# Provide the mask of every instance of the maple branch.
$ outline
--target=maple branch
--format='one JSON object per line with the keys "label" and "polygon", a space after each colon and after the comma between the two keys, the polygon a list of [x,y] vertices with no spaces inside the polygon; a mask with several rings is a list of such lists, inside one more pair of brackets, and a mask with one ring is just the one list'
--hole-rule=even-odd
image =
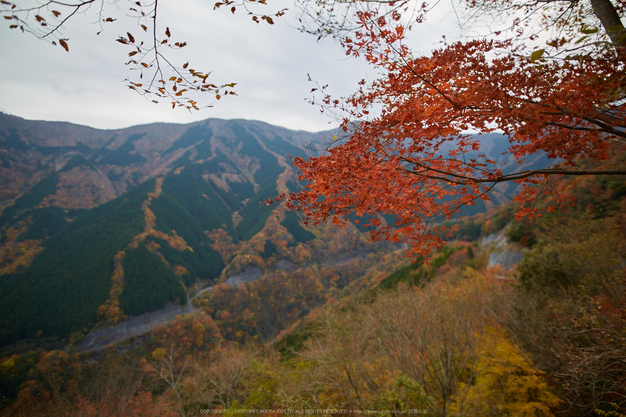
{"label": "maple branch", "polygon": [[[301,12],[299,19],[300,26],[299,31],[318,36],[318,40],[327,36],[331,36],[342,42],[346,39],[342,34],[354,32],[363,26],[364,22],[360,22],[353,18],[361,12],[372,10],[370,5],[380,5],[376,10],[376,17],[388,17],[404,9],[404,11],[408,10],[409,0],[361,0],[348,2],[340,0],[297,0],[296,3]],[[342,14],[336,14],[337,4],[345,7]],[[372,23],[376,18],[369,18],[366,23]],[[414,10],[420,7],[415,3]],[[378,14],[382,9],[382,13]],[[384,11],[382,6],[385,6]]]}
{"label": "maple branch", "polygon": [[617,126],[626,128],[626,118],[622,117],[614,116],[608,113],[610,110],[599,110],[593,116],[599,120]]}
{"label": "maple branch", "polygon": [[[130,66],[130,70],[139,72],[138,80],[134,81],[128,77],[124,80],[127,86],[153,103],[159,103],[153,97],[171,99],[172,105],[196,110],[200,109],[197,102],[189,96],[192,94],[209,92],[218,100],[223,96],[236,94],[233,90],[236,83],[223,84],[219,86],[206,81],[210,73],[197,71],[187,63],[177,66],[163,54],[163,48],[180,49],[186,46],[187,42],[172,42],[169,27],[166,32],[167,38],[160,40],[157,36],[157,21],[158,7],[163,5],[156,0],[140,1],[128,0],[129,17],[137,19],[137,25],[149,40],[142,41],[131,34],[132,30],[126,32],[127,36],[119,36],[116,41],[133,49],[129,53],[130,60],[125,64]],[[62,39],[65,24],[87,10],[93,10],[101,30],[104,22],[115,22],[117,18],[104,16],[104,6],[123,4],[120,0],[39,0],[34,6],[26,5],[19,7],[10,0],[0,0],[0,17],[9,24],[9,29],[19,29],[55,45],[59,45],[69,52],[68,39]],[[265,20],[269,24],[273,24],[272,17],[264,15],[259,18],[247,8],[247,3],[265,4],[265,0],[242,0],[241,4],[244,5],[255,21]],[[281,17],[286,10],[280,10],[271,16]],[[201,107],[212,107],[211,103]],[[234,3],[229,0],[224,1],[229,4]],[[59,10],[53,10],[57,5]],[[22,4],[28,3],[22,0]]]}
{"label": "maple branch", "polygon": [[[542,169],[525,171],[515,174],[510,174],[498,177],[494,182],[512,181],[527,178],[536,175],[562,175],[569,176],[604,175],[626,175],[626,170],[568,170],[547,168],[549,169]],[[491,182],[494,180],[483,179],[479,179],[475,182]]]}
{"label": "maple branch", "polygon": [[[419,166],[424,169],[428,171],[433,171],[444,175],[448,175],[457,178],[468,180],[468,183],[462,182],[457,182],[443,178],[437,177],[431,177],[434,179],[438,179],[462,185],[468,184],[472,182],[476,182],[474,178],[467,176],[453,173],[448,171],[440,170],[434,168],[423,164],[416,161],[412,161],[405,158],[399,158],[411,164]],[[405,169],[406,172],[413,174],[417,174],[417,171],[409,170]]]}
{"label": "maple branch", "polygon": [[[589,128],[578,125],[574,126],[556,122],[545,121],[544,124],[572,130],[595,132],[599,131],[621,137],[626,138],[626,130],[616,129],[616,127],[626,127],[626,120],[625,118],[608,114],[608,110],[597,110],[590,116],[579,116],[558,105],[552,104],[560,112],[551,112],[545,111],[540,114],[548,116],[556,116],[565,115],[575,117],[584,120],[601,128],[597,129]],[[528,104],[535,105],[549,109],[551,105],[526,98],[516,98],[519,100]],[[509,102],[509,94],[505,92],[506,103],[508,108],[511,109]]]}
{"label": "maple branch", "polygon": [[[450,103],[455,107],[460,110],[469,108],[466,106],[462,106],[454,101],[450,98],[434,84],[428,80],[423,76],[416,71],[413,67],[397,50],[392,44],[390,47],[395,53],[400,55],[400,59],[404,62],[405,67],[417,77],[425,83],[432,88],[446,100]],[[470,108],[474,107],[469,107]]]}
{"label": "maple branch", "polygon": [[[90,5],[99,0],[87,0],[76,3],[68,3],[52,0],[46,2],[37,6],[22,8],[13,8],[0,11],[3,13],[11,13],[11,19],[20,22],[22,31],[29,32],[39,39],[44,39],[59,31],[63,24],[77,13],[84,7]],[[34,28],[25,20],[17,16],[17,13],[27,13],[27,17],[30,12],[38,12],[51,5],[57,5],[67,7],[73,9],[68,15],[53,27],[50,29],[43,30],[40,28]],[[37,14],[36,20],[40,25],[42,27],[47,27],[47,21],[42,17]],[[61,14],[57,12],[53,12],[55,18]],[[100,0],[102,4],[104,0]]]}
{"label": "maple branch", "polygon": [[[470,199],[448,207],[444,206],[441,210],[442,214],[430,216],[427,220],[432,223],[433,227],[436,222],[443,219],[449,219],[454,213],[458,213],[461,208],[469,205],[479,199],[484,199],[483,196],[488,196],[488,194],[496,185],[496,183],[492,183],[489,187],[483,186],[483,191],[478,194],[472,196]],[[434,176],[429,178],[435,178]]]}
{"label": "maple branch", "polygon": [[426,175],[419,172],[407,169],[403,170],[407,173],[432,179],[448,182],[459,185],[469,185],[477,183],[497,183],[509,181],[514,181],[523,179],[537,175],[570,175],[575,176],[598,175],[626,175],[626,170],[567,170],[550,168],[546,169],[530,170],[517,173],[498,176],[494,178],[476,178],[452,173],[430,167],[426,167],[418,163],[415,164],[420,166],[426,170],[435,172],[456,178],[465,179],[465,181],[455,180],[450,178]]}
{"label": "maple branch", "polygon": [[621,129],[616,129],[613,127],[595,118],[587,117],[583,117],[583,119],[600,127],[601,127],[600,131],[607,133],[625,138],[626,138],[626,131],[620,130]]}
{"label": "maple branch", "polygon": [[[598,132],[598,131],[619,136],[626,138],[626,133],[619,130],[613,129],[609,127],[607,129],[601,128],[603,129],[597,129],[580,126],[573,126],[560,123],[556,122],[545,122],[546,126],[547,125],[564,128],[565,129],[581,131],[592,132]],[[601,127],[604,125],[598,122],[594,122],[593,119],[587,118],[582,118],[582,119]]]}
{"label": "maple branch", "polygon": [[[593,129],[580,126],[574,126],[566,125],[556,122],[546,122],[546,124],[566,128],[566,129],[588,131],[599,131],[626,138],[626,131],[614,127],[606,123],[611,123],[618,127],[626,127],[626,120],[620,117],[612,116],[598,110],[592,116],[584,116],[580,117],[573,114],[568,110],[555,104],[555,107],[564,114],[570,116],[577,117],[601,128],[602,129]],[[551,113],[544,113],[549,115]]]}
{"label": "maple branch", "polygon": [[11,9],[10,11],[17,13],[18,12],[27,12],[31,11],[40,10],[50,5],[51,4],[55,4],[68,7],[76,8],[80,8],[87,4],[93,3],[98,0],[86,0],[76,4],[66,3],[53,0],[49,0],[49,1],[41,5],[27,8],[21,8]]}
{"label": "maple branch", "polygon": [[[154,0],[153,18],[152,16],[153,22],[153,47],[155,56],[154,60],[156,63],[157,68],[149,85],[148,90],[151,89],[157,76],[160,75],[162,80],[164,78],[162,72],[159,60],[158,42],[157,35],[157,16],[158,0]],[[171,94],[169,94],[169,90],[167,90],[169,95],[171,98]]]}
{"label": "maple branch", "polygon": [[80,8],[88,4],[95,2],[97,0],[89,0],[85,1],[78,5],[71,5],[53,1],[51,1],[47,4],[53,3],[70,7],[74,7],[74,10],[57,25],[54,28],[44,35],[40,37],[35,35],[41,39],[45,38],[49,36],[55,32],[59,30],[60,27],[80,10]]}

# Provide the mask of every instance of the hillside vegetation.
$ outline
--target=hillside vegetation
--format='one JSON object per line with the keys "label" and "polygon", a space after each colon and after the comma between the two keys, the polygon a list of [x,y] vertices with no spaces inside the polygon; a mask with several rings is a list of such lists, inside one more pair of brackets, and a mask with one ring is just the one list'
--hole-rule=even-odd
{"label": "hillside vegetation", "polygon": [[[2,212],[2,273],[0,279],[0,413],[10,416],[132,416],[251,415],[260,410],[315,410],[318,415],[360,414],[396,415],[400,411],[436,416],[618,416],[626,414],[626,270],[626,189],[621,177],[582,177],[556,182],[562,202],[540,197],[535,203],[546,212],[542,217],[515,220],[516,205],[510,203],[460,220],[450,244],[427,260],[402,258],[403,250],[387,242],[372,242],[362,220],[340,228],[333,225],[303,225],[300,214],[262,203],[280,192],[298,187],[288,167],[288,155],[305,152],[288,132],[245,121],[211,121],[180,129],[166,141],[153,133],[132,131],[101,139],[96,150],[74,143],[57,170],[47,172]],[[101,350],[77,354],[75,347],[92,328],[104,328],[175,302],[185,306],[201,287],[206,290],[192,300],[189,313],[149,333]],[[123,181],[127,190],[99,205],[92,197],[100,194],[70,185],[68,173],[84,179],[103,171],[115,190]],[[524,251],[524,258],[513,271],[490,263],[492,251]],[[43,152],[14,132],[2,138],[15,149]],[[69,208],[78,194],[98,207]],[[105,166],[125,154],[117,168]],[[624,154],[607,163],[623,164]],[[563,203],[562,209],[552,212],[546,208]],[[145,161],[126,156],[141,155]]]}
{"label": "hillside vegetation", "polygon": [[[578,203],[570,210],[524,222],[510,222],[514,206],[504,207],[487,221],[476,218],[470,221],[486,234],[505,228],[505,234],[530,248],[515,272],[488,266],[489,245],[455,241],[426,264],[401,262],[395,257],[360,258],[370,269],[352,276],[348,265],[340,275],[310,263],[330,250],[345,253],[336,243],[347,244],[355,254],[369,245],[355,227],[318,229],[321,234],[293,271],[279,270],[271,277],[232,288],[221,284],[195,301],[197,311],[153,332],[150,341],[120,356],[107,349],[97,361],[60,351],[43,352],[36,356],[20,355],[2,358],[4,379],[16,374],[30,362],[36,369],[21,387],[19,398],[7,411],[32,415],[195,415],[204,410],[221,410],[214,415],[244,415],[260,409],[320,410],[319,415],[333,415],[333,410],[375,410],[383,415],[394,415],[393,410],[415,410],[432,416],[543,416],[622,415],[626,409],[625,325],[626,278],[623,265],[626,236],[626,196],[619,194],[618,182],[604,179],[575,181],[572,195]],[[270,264],[289,246],[279,240],[273,245],[259,244],[259,257]],[[306,237],[290,214],[272,224],[285,224],[292,235]]]}
{"label": "hillside vegetation", "polygon": [[[289,175],[286,159],[292,153],[307,155],[296,137],[314,136],[253,122],[212,120],[187,126],[172,125],[144,126],[118,131],[74,130],[72,125],[55,126],[55,132],[65,131],[67,136],[39,137],[41,125],[2,114],[0,128],[0,145],[5,148],[3,169],[13,181],[7,183],[12,190],[27,188],[5,206],[0,216],[0,347],[26,339],[82,337],[96,325],[103,326],[164,307],[169,301],[186,305],[188,292],[201,285],[209,285],[218,280],[234,253],[224,258],[222,244],[209,237],[225,232],[233,245],[248,241],[264,229],[274,208],[261,203],[278,193],[280,175]],[[30,185],[20,180],[20,176],[30,169],[39,179]]]}

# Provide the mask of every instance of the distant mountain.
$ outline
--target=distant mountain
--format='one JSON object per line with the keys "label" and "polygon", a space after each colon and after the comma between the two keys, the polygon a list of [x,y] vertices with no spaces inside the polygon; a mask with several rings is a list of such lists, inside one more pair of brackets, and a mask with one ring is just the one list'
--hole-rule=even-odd
{"label": "distant mountain", "polygon": [[[497,162],[504,175],[527,170],[545,168],[556,161],[550,161],[543,152],[539,152],[526,158],[518,164],[514,157],[508,151],[510,144],[507,138],[498,133],[488,133],[480,136],[480,140],[481,146],[479,151],[463,154],[466,159],[474,158],[478,160],[484,160],[489,159]],[[460,211],[460,216],[469,216],[484,212],[496,206],[509,202],[521,190],[521,186],[513,182],[503,182],[498,184],[488,193],[492,201],[479,200],[475,201],[476,205],[463,207]],[[454,148],[454,142],[445,142],[442,146],[441,151],[444,156]],[[479,154],[484,156],[480,159]]]}
{"label": "distant mountain", "polygon": [[[324,301],[324,291],[340,291],[371,262],[393,247],[369,245],[367,239],[348,234],[345,242],[332,241],[335,232],[302,227],[300,216],[262,203],[282,192],[295,191],[298,187],[288,156],[310,156],[310,151],[303,144],[324,142],[329,133],[310,133],[290,130],[255,121],[211,119],[189,124],[153,124],[116,130],[101,130],[65,123],[31,121],[0,113],[0,326],[0,347],[31,337],[66,337],[84,334],[96,326],[105,326],[164,307],[169,301],[184,305],[194,288],[220,282],[235,276],[292,276],[324,277],[321,284],[309,285],[314,294],[304,310]],[[484,151],[491,159],[501,159],[508,142],[499,134],[484,137]],[[504,184],[493,196],[499,203],[509,199],[513,185]],[[539,158],[521,167],[547,163]],[[353,231],[365,230],[360,222]],[[274,325],[264,333],[280,330]],[[485,211],[485,205],[472,210]],[[302,313],[293,309],[294,318]]]}
{"label": "distant mountain", "polygon": [[1,202],[3,209],[0,219],[0,346],[40,334],[66,337],[74,332],[90,328],[100,319],[116,322],[128,315],[137,315],[163,307],[169,301],[185,303],[186,288],[200,281],[211,282],[220,276],[227,262],[217,250],[210,232],[222,231],[232,244],[248,240],[262,230],[273,209],[262,202],[295,185],[288,159],[290,155],[307,156],[303,143],[319,140],[320,135],[293,131],[258,122],[211,120],[186,125],[156,124],[111,131],[98,130],[66,123],[34,122],[0,113]]}

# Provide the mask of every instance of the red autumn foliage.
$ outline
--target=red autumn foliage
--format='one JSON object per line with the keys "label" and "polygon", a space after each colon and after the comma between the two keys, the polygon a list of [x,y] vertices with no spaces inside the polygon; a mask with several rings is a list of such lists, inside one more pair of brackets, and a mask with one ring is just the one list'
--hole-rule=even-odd
{"label": "red autumn foliage", "polygon": [[[345,214],[372,215],[369,225],[374,226],[373,238],[409,243],[409,254],[416,256],[443,246],[442,233],[449,232],[439,220],[450,219],[461,207],[489,198],[488,193],[497,183],[514,181],[524,186],[515,199],[521,203],[533,202],[538,192],[536,184],[545,182],[549,176],[626,174],[623,166],[609,169],[579,169],[576,164],[583,158],[598,162],[608,160],[615,150],[624,148],[626,119],[625,88],[626,84],[624,43],[613,31],[607,32],[611,40],[578,47],[573,39],[551,39],[548,43],[551,49],[537,50],[531,54],[520,36],[499,40],[498,36],[446,44],[427,56],[418,56],[405,44],[407,28],[398,9],[384,18],[383,8],[357,12],[354,18],[357,29],[338,36],[349,54],[363,57],[383,71],[382,77],[370,83],[362,80],[360,90],[342,102],[324,94],[323,107],[347,113],[341,126],[347,137],[335,140],[320,156],[308,159],[294,158],[294,164],[306,186],[302,192],[282,195],[290,209],[305,211],[308,221],[345,224]],[[503,167],[499,162],[485,158],[485,144],[469,131],[481,134],[501,132],[509,139],[510,146],[507,152],[517,164],[538,153],[544,153],[555,162],[549,168],[514,172],[514,167]],[[388,225],[381,221],[379,214],[395,215],[397,223]],[[537,216],[537,209],[523,207],[517,215]],[[381,108],[377,115],[365,121],[377,108]],[[623,3],[619,2],[618,12],[623,12]]]}

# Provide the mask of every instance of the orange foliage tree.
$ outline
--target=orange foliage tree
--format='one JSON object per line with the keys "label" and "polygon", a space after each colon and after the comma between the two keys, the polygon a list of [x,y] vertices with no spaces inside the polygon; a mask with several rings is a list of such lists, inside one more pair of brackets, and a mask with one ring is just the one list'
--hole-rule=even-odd
{"label": "orange foliage tree", "polygon": [[[461,3],[471,10],[508,10],[518,13],[509,30],[467,41],[448,43],[421,57],[409,48],[407,35],[417,13],[418,22],[426,18],[428,6],[412,8],[410,2],[327,2],[320,2],[326,13],[309,14],[317,25],[312,32],[338,37],[348,54],[363,57],[382,72],[381,77],[371,82],[362,81],[358,91],[347,99],[335,100],[320,87],[322,108],[341,114],[344,137],[336,137],[319,157],[293,159],[305,186],[301,192],[281,195],[291,209],[305,211],[308,221],[345,224],[347,214],[367,215],[373,238],[410,243],[409,254],[416,256],[443,246],[442,233],[450,232],[439,220],[448,219],[463,207],[489,198],[488,192],[499,182],[513,181],[523,186],[515,199],[524,205],[517,216],[539,214],[529,205],[538,193],[536,185],[564,175],[625,175],[624,165],[605,169],[576,167],[582,157],[597,162],[609,160],[614,151],[624,149],[626,134],[626,32],[620,18],[626,8],[625,1],[595,0],[588,2],[520,2],[512,0],[484,2],[474,0]],[[502,132],[510,141],[507,152],[518,165],[528,157],[542,153],[556,162],[548,168],[519,171],[488,158],[480,134]],[[561,30],[546,40],[542,32],[552,26]],[[378,214],[392,214],[397,221],[387,225]],[[538,27],[531,24],[537,14],[541,17]],[[547,46],[538,47],[540,34]],[[556,192],[548,185],[545,192]]]}

